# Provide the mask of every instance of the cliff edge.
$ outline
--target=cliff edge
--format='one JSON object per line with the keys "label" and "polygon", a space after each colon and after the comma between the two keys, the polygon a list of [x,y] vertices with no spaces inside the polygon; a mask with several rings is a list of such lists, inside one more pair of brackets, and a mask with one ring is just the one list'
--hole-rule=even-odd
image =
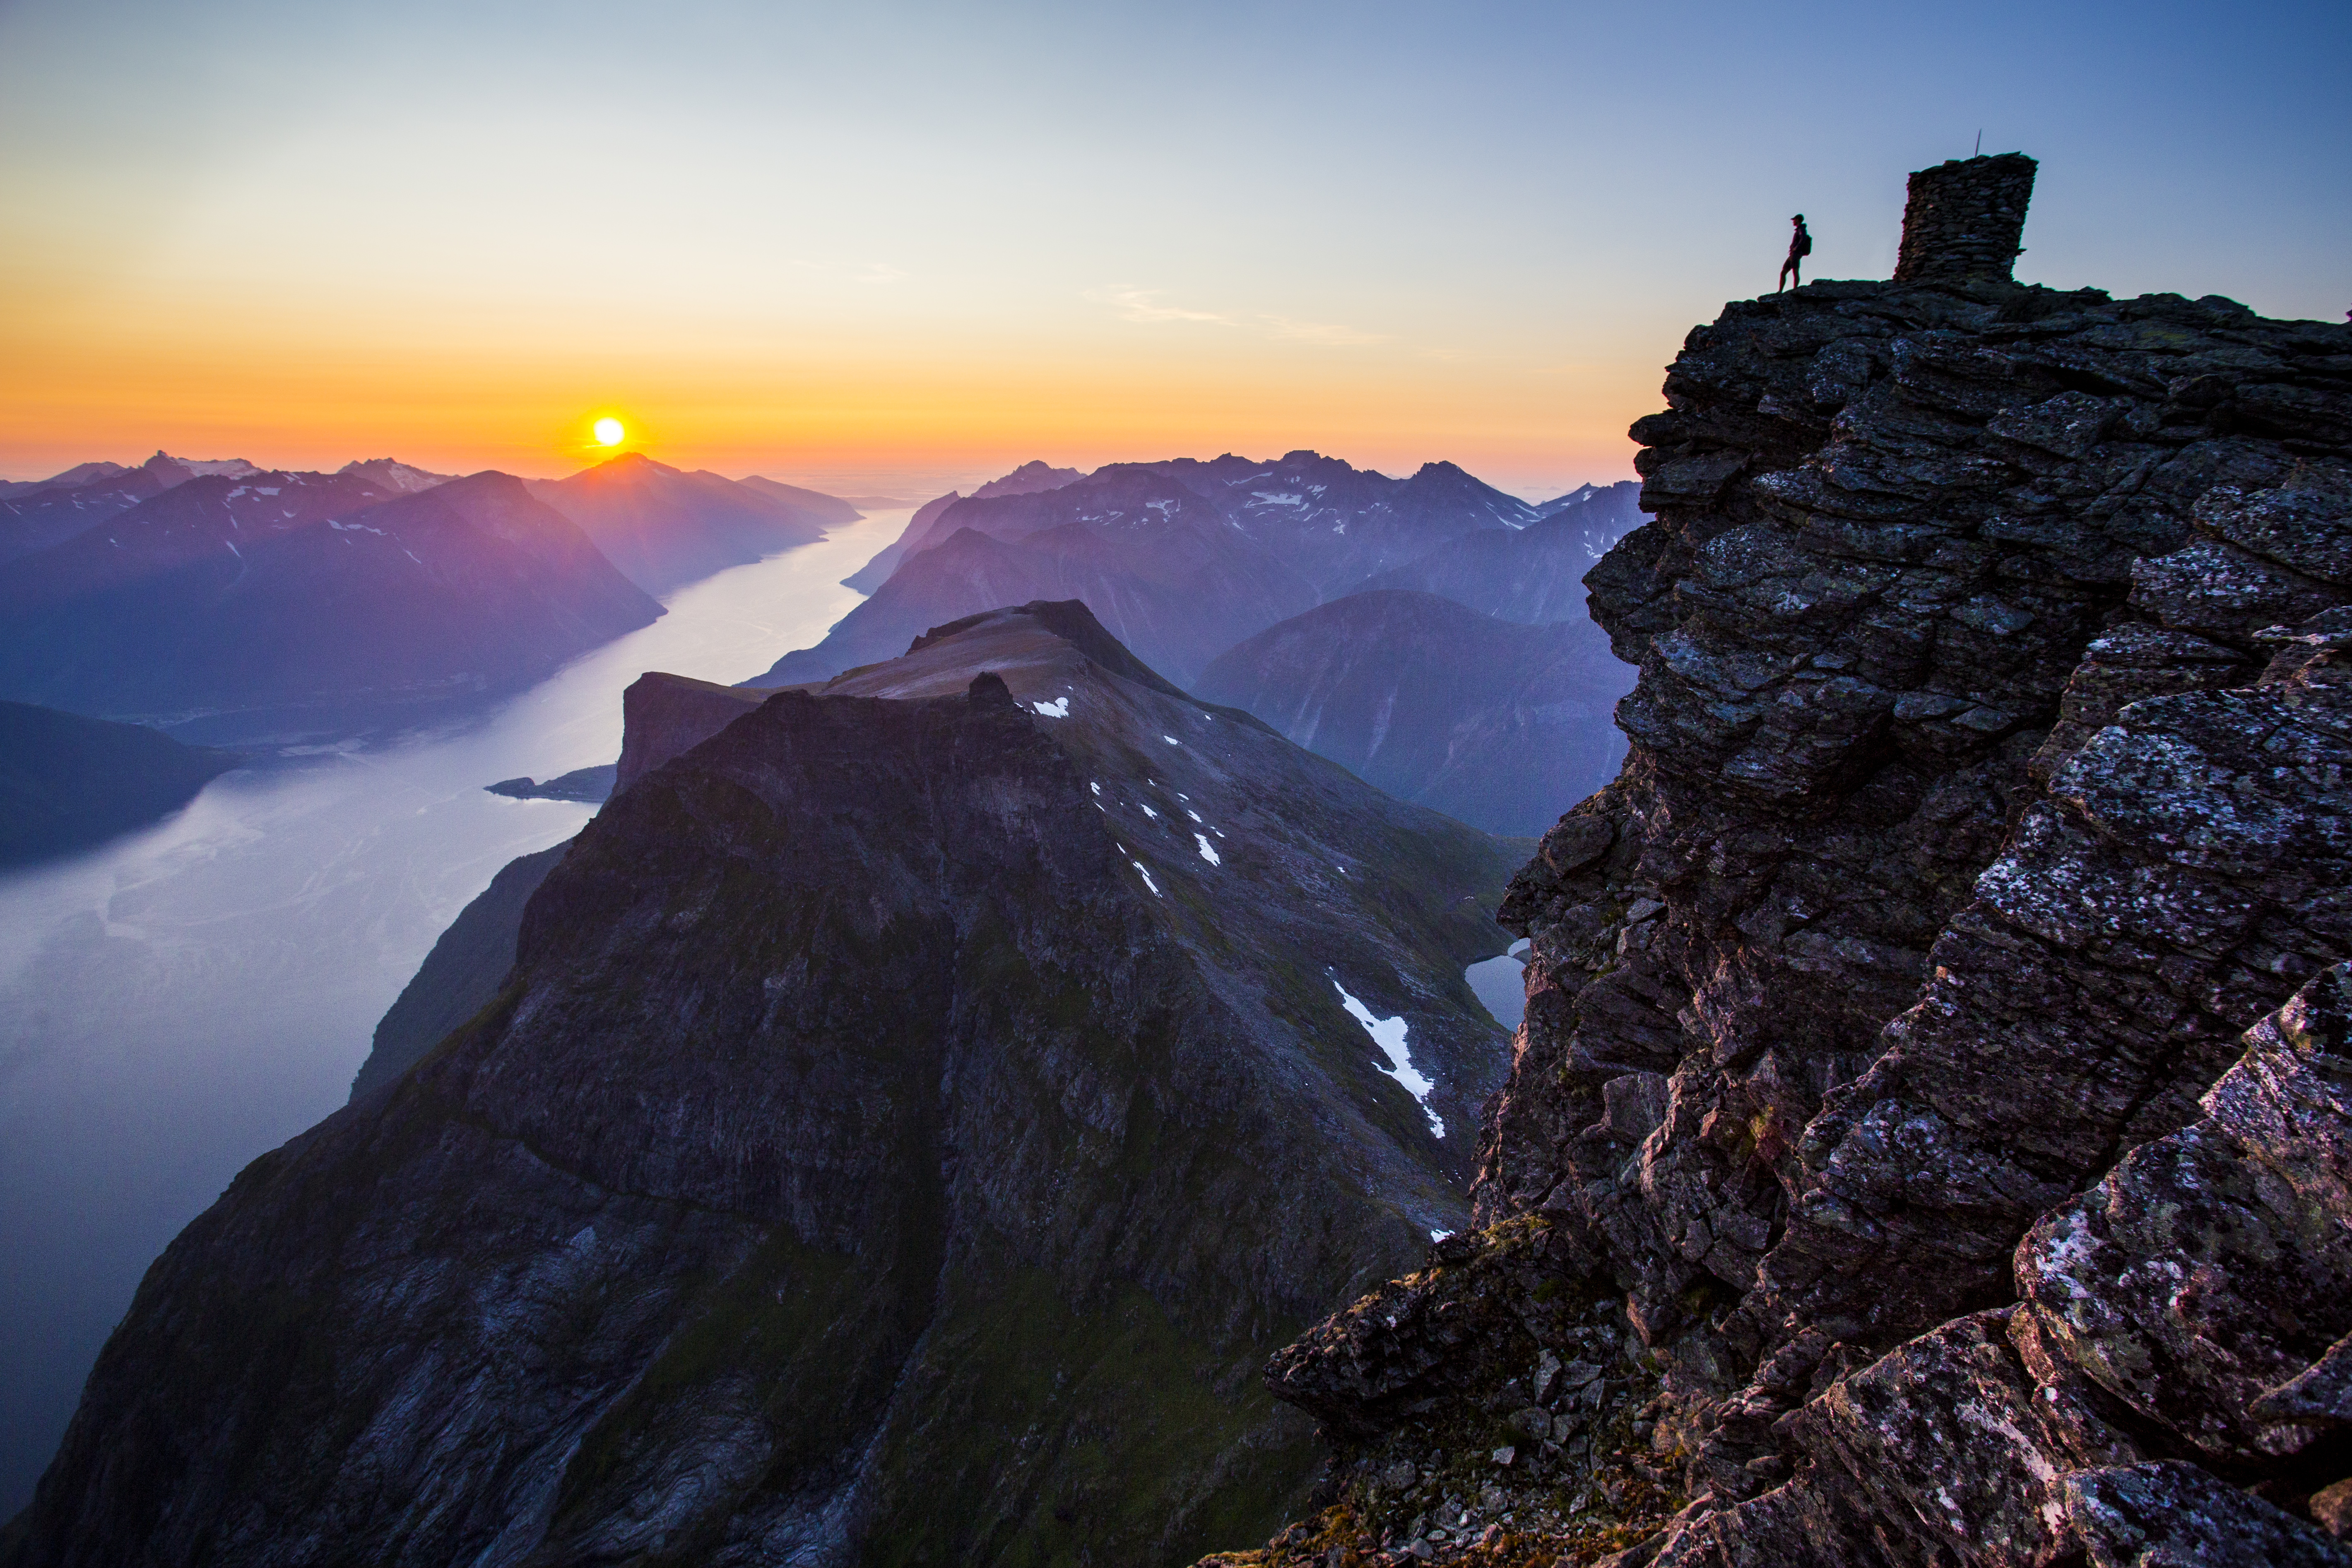
{"label": "cliff edge", "polygon": [[1471,1236],[1276,1355],[1268,1385],[1319,1418],[1339,1453],[1327,1510],[1237,1562],[1749,1564],[2345,1563],[2352,1515],[2352,1124],[2344,961],[2351,954],[2352,327],[2263,319],[2230,300],[2057,291],[2010,280],[2033,165],[2012,153],[1916,175],[1898,282],[1828,282],[1734,305],[1689,336],[1665,377],[1666,409],[1633,426],[1650,522],[1589,575],[1593,616],[1642,674],[1618,714],[1632,747],[1619,779],[1563,817],[1515,882],[1502,921],[1533,942],[1511,1081],[1489,1110]]}

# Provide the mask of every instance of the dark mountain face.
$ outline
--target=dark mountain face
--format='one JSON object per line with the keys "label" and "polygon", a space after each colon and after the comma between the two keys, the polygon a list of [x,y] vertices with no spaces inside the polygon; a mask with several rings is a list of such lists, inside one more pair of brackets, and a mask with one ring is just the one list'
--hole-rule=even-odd
{"label": "dark mountain face", "polygon": [[826,518],[778,497],[705,471],[686,472],[631,453],[558,481],[530,481],[531,494],[574,521],[623,574],[647,593],[658,595],[730,566],[744,564],[823,537]]}
{"label": "dark mountain face", "polygon": [[943,521],[973,509],[1008,527],[1041,522],[1012,543],[969,528],[908,560],[873,596],[843,618],[816,647],[788,654],[753,685],[771,686],[825,679],[856,666],[893,657],[929,628],[995,605],[1037,598],[1079,598],[1124,642],[1179,680],[1189,679],[1217,652],[1248,632],[1311,605],[1314,591],[1282,563],[1220,519],[1209,505],[1174,483],[1149,474],[1128,474],[1100,489],[1092,481],[1044,494],[961,503]]}
{"label": "dark mountain face", "polygon": [[0,866],[19,865],[74,853],[156,821],[183,806],[211,779],[236,765],[230,753],[184,745],[156,731],[15,702],[0,702]]}
{"label": "dark mountain face", "polygon": [[1436,594],[1502,620],[1535,625],[1586,618],[1584,577],[1620,539],[1646,521],[1637,505],[1638,483],[1626,481],[1605,489],[1589,486],[1543,506],[1539,519],[1523,528],[1490,528],[1462,535],[1411,563],[1374,575],[1362,585],[1364,589],[1408,589]]}
{"label": "dark mountain face", "polygon": [[517,962],[517,943],[526,904],[569,847],[569,842],[509,862],[437,940],[417,973],[376,1026],[370,1053],[354,1079],[350,1098],[354,1103],[388,1086],[492,1001]]}
{"label": "dark mountain face", "polygon": [[1642,672],[1618,712],[1633,745],[1621,776],[1559,820],[1515,881],[1504,919],[1531,944],[1512,1080],[1487,1120],[1475,1235],[1336,1315],[1269,1364],[1268,1378],[1342,1442],[1343,1505],[1254,1555],[1262,1568],[1313,1568],[1412,1529],[1425,1561],[1461,1565],[1567,1560],[1687,1568],[2346,1563],[2352,1507],[2352,324],[2267,321],[2227,298],[2060,292],[2009,280],[2033,163],[2011,153],[1915,173],[1896,282],[1833,281],[1733,303],[1688,335],[1665,376],[1665,407],[1633,426],[1651,521],[1591,573],[1591,613]]}
{"label": "dark mountain face", "polygon": [[1636,670],[1612,657],[1606,637],[1587,621],[1534,627],[1506,623],[1430,594],[1387,590],[1359,594],[1317,607],[1253,637],[1210,663],[1193,688],[1202,699],[1246,709],[1297,743],[1340,763],[1393,796],[1433,807],[1489,832],[1533,837],[1556,821],[1558,803],[1588,795],[1613,776],[1625,747],[1611,719],[1615,701],[1632,688]]}
{"label": "dark mountain face", "polygon": [[623,787],[551,870],[522,915],[515,966],[491,1003],[403,1077],[254,1165],[163,1256],[101,1358],[64,1447],[18,1530],[11,1564],[304,1561],[323,1542],[362,1562],[1176,1563],[1262,1531],[1308,1479],[1307,1424],[1274,1407],[1251,1374],[1266,1352],[1320,1307],[1422,1256],[1430,1230],[1455,1226],[1475,1107],[1503,1074],[1506,1043],[1462,984],[1461,964],[1499,946],[1488,922],[1506,858],[1493,840],[1381,795],[1238,713],[1199,705],[1140,667],[1076,605],[1031,605],[944,628],[912,655],[812,691],[782,691]]}
{"label": "dark mountain face", "polygon": [[303,514],[379,491],[358,479],[277,476],[285,485],[194,479],[84,538],[19,563],[0,584],[12,596],[12,613],[0,631],[0,680],[10,693],[107,712],[170,718],[184,732],[256,737],[413,720],[423,708],[525,685],[579,652],[656,618],[660,607],[620,576],[577,529],[505,475],[487,473],[316,521]]}

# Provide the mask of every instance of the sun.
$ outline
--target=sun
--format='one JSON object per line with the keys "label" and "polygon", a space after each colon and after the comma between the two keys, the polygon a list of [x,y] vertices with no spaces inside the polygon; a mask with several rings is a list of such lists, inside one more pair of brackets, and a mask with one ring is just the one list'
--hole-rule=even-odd
{"label": "sun", "polygon": [[626,430],[622,421],[615,417],[606,416],[596,419],[592,426],[593,438],[598,445],[608,447],[619,446],[626,437]]}

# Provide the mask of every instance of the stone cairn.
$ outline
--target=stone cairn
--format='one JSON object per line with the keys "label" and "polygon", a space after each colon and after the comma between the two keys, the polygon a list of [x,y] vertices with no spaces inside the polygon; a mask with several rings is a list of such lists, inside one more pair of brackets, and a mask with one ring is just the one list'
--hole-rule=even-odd
{"label": "stone cairn", "polygon": [[2038,166],[2035,160],[2020,153],[1950,161],[1910,175],[1903,235],[1894,280],[1899,283],[1982,278],[2011,281]]}

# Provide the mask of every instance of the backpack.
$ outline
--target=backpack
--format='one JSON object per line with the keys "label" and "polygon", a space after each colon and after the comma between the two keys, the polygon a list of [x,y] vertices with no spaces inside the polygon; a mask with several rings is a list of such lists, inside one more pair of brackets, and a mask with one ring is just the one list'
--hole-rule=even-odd
{"label": "backpack", "polygon": [[1812,241],[1809,232],[1801,233],[1797,248],[1797,254],[1801,256],[1809,256],[1812,249]]}

